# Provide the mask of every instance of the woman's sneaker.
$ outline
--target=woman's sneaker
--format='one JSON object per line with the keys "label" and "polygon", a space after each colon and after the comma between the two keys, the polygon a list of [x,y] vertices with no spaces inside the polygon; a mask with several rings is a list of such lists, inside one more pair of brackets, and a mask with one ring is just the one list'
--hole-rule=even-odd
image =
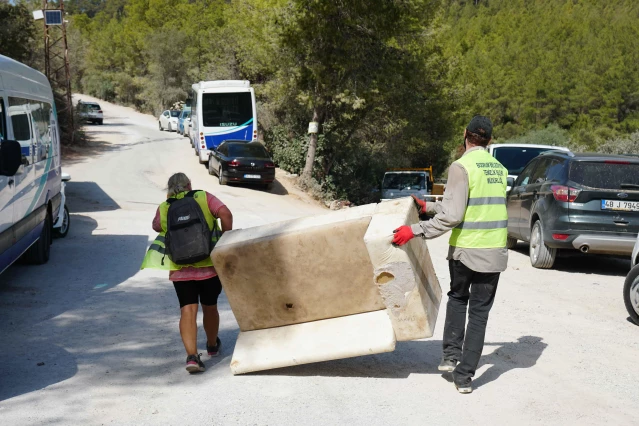
{"label": "woman's sneaker", "polygon": [[201,354],[197,354],[195,355],[188,355],[186,362],[186,370],[191,374],[205,371],[205,366],[200,358]]}
{"label": "woman's sneaker", "polygon": [[216,339],[216,345],[212,346],[209,346],[208,340],[207,343],[207,351],[209,356],[213,357],[217,357],[219,354],[221,350],[221,342],[219,338],[218,336]]}

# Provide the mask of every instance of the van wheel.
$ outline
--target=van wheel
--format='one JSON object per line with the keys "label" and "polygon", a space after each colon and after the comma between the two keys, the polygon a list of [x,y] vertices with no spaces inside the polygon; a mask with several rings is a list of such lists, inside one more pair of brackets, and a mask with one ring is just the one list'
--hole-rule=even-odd
{"label": "van wheel", "polygon": [[64,208],[62,224],[60,228],[54,229],[54,236],[59,238],[63,238],[66,237],[69,231],[70,225],[70,217],[68,209],[66,205],[65,204]]}
{"label": "van wheel", "polygon": [[557,250],[556,248],[551,248],[546,245],[543,240],[543,230],[541,221],[537,220],[533,225],[531,232],[530,247],[529,256],[530,254],[531,265],[536,268],[543,269],[550,269],[554,264],[556,256]]}
{"label": "van wheel", "polygon": [[222,168],[220,167],[218,171],[219,183],[221,185],[227,185],[228,181],[227,178],[224,178],[222,172]]}
{"label": "van wheel", "polygon": [[625,281],[623,292],[624,303],[630,317],[635,324],[639,325],[639,265],[636,265],[629,273]]}
{"label": "van wheel", "polygon": [[516,238],[508,237],[507,236],[507,241],[506,245],[507,249],[512,249],[516,246],[518,241]]}
{"label": "van wheel", "polygon": [[44,225],[38,240],[29,248],[25,254],[26,259],[28,263],[40,265],[48,262],[50,254],[50,248],[52,240],[52,229],[51,218],[48,211],[44,221]]}

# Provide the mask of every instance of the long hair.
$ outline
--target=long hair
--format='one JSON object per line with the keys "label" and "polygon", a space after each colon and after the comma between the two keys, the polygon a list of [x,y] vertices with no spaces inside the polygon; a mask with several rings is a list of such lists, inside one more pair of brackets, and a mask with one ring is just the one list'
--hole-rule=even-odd
{"label": "long hair", "polygon": [[182,192],[188,191],[188,188],[191,182],[189,178],[183,173],[176,173],[169,178],[167,186],[167,198],[173,197]]}

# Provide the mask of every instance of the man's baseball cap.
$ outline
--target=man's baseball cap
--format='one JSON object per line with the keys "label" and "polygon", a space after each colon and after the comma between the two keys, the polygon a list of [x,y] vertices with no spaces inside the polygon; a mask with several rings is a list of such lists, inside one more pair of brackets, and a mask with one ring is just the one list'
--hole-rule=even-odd
{"label": "man's baseball cap", "polygon": [[488,139],[492,138],[492,121],[487,117],[479,115],[474,116],[467,127],[467,131],[478,135]]}

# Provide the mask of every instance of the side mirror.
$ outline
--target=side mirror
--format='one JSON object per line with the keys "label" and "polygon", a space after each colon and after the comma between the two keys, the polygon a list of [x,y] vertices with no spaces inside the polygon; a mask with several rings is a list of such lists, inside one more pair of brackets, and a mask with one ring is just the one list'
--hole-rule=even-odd
{"label": "side mirror", "polygon": [[61,172],[61,179],[63,182],[67,182],[71,180],[71,176],[68,174],[63,172],[62,174]]}
{"label": "side mirror", "polygon": [[0,147],[0,175],[5,176],[14,176],[23,163],[23,159],[21,151],[21,147],[20,143],[14,140],[6,140],[1,142]]}
{"label": "side mirror", "polygon": [[513,177],[507,177],[507,186],[511,188],[514,186],[515,180]]}

